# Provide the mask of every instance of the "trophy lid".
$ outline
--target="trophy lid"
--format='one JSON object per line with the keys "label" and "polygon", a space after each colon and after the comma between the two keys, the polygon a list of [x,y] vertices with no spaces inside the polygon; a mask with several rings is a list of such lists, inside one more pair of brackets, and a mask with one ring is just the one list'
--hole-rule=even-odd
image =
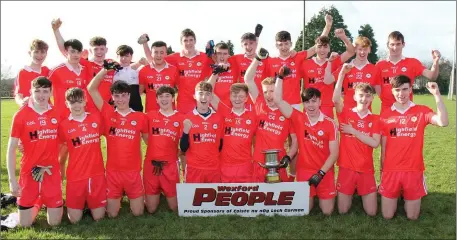
{"label": "trophy lid", "polygon": [[262,151],[262,153],[269,154],[273,153],[277,153],[281,151],[282,150],[276,149],[270,149]]}

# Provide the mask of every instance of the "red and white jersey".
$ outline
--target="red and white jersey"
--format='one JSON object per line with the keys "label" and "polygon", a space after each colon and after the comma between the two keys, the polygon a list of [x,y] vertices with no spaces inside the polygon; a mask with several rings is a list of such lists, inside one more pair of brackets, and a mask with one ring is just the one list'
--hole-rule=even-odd
{"label": "red and white jersey", "polygon": [[[318,89],[321,93],[321,106],[326,107],[334,107],[333,100],[334,83],[328,85],[324,83],[325,69],[326,69],[328,60],[322,63],[323,64],[318,64],[316,59],[315,57],[305,60],[302,65],[302,69],[301,70],[304,82],[304,88],[312,87]],[[341,60],[341,56],[339,56],[331,62],[331,73],[335,72],[339,67],[343,65],[343,63]]]}
{"label": "red and white jersey", "polygon": [[300,104],[301,102],[300,92],[301,88],[301,81],[302,75],[300,71],[300,68],[307,57],[307,51],[301,51],[293,57],[289,57],[284,59],[280,57],[275,57],[269,58],[267,68],[267,73],[268,77],[275,77],[276,74],[278,74],[280,68],[285,65],[292,70],[290,74],[284,78],[283,85],[283,99],[290,104]]}
{"label": "red and white jersey", "polygon": [[18,112],[15,113],[13,117],[10,137],[19,138],[23,145],[24,152],[20,162],[20,175],[26,174],[30,174],[32,168],[38,165],[47,166],[51,166],[55,169],[59,169],[58,154],[58,127],[60,123],[58,112],[49,105],[48,110],[41,114],[34,110],[31,99],[30,98],[28,105],[21,107]]}
{"label": "red and white jersey", "polygon": [[180,53],[175,53],[170,55],[165,58],[168,63],[177,67],[179,73],[179,77],[176,83],[178,88],[177,107],[178,111],[186,114],[192,111],[195,106],[195,99],[193,98],[195,91],[195,87],[197,83],[204,80],[210,76],[212,71],[210,65],[213,61],[205,54],[201,52],[197,52],[195,56],[189,58],[185,56]]}
{"label": "red and white jersey", "polygon": [[[252,62],[254,58],[252,59],[248,58],[245,54],[238,54],[229,58],[228,62],[229,61],[231,65],[236,65],[240,74],[239,75],[239,82],[244,83],[244,76],[248,68]],[[269,58],[266,59],[261,61],[258,66],[256,70],[256,74],[255,75],[254,80],[259,91],[259,93],[260,93],[264,92],[262,90],[261,83],[266,77],[266,67],[268,63]],[[247,104],[253,105],[253,101],[249,98]]]}
{"label": "red and white jersey", "polygon": [[230,108],[222,103],[219,103],[218,107],[218,111],[222,116],[224,120],[223,133],[223,145],[220,157],[221,163],[230,164],[241,164],[252,161],[252,143],[253,137],[257,128],[257,117],[255,112],[246,109],[240,114],[235,113],[232,108]]}
{"label": "red and white jersey", "polygon": [[101,112],[104,126],[104,133],[107,143],[107,162],[106,169],[110,170],[126,172],[131,171],[140,171],[142,162],[141,155],[141,133],[146,134],[148,133],[148,126],[146,117],[144,113],[135,111],[131,109],[129,113],[123,115],[116,110],[106,102],[104,102]]}
{"label": "red and white jersey", "polygon": [[74,119],[71,115],[60,123],[59,130],[59,136],[61,141],[65,142],[68,148],[69,156],[67,171],[67,181],[77,181],[100,175],[104,175],[104,164],[101,149],[100,138],[103,133],[103,128],[100,113],[96,112],[91,113],[86,113],[85,117],[81,121]]}
{"label": "red and white jersey", "polygon": [[[353,97],[355,93],[355,88],[358,84],[365,83],[369,84],[374,87],[376,83],[376,79],[380,78],[379,77],[378,69],[375,65],[370,63],[367,61],[363,66],[359,67],[354,65],[350,71],[346,74],[343,81],[344,101],[344,107],[349,109],[349,110],[357,106],[357,104]],[[338,77],[342,68],[342,65],[333,73],[336,81],[338,80]],[[371,103],[369,107],[371,110]],[[354,60],[350,63],[353,64]]]}
{"label": "red and white jersey", "polygon": [[227,106],[231,106],[232,105],[230,99],[230,88],[233,84],[238,82],[239,76],[239,72],[236,65],[231,65],[230,63],[230,67],[228,71],[223,73],[220,73],[216,82],[214,89],[214,94],[215,94],[219,97],[221,102]]}
{"label": "red and white jersey", "polygon": [[189,132],[189,148],[186,152],[186,157],[187,165],[199,169],[203,169],[214,170],[219,169],[219,152],[220,142],[223,132],[223,119],[221,115],[212,110],[210,115],[206,117],[201,116],[195,108],[191,113],[189,113],[184,117],[192,121],[192,126]]}
{"label": "red and white jersey", "polygon": [[160,110],[156,111],[151,111],[146,114],[148,125],[148,146],[145,161],[153,161],[151,160],[165,161],[172,163],[176,162],[178,158],[178,147],[182,132],[182,124],[184,115],[176,111],[175,111],[170,115],[166,115]]}
{"label": "red and white jersey", "polygon": [[[98,90],[104,101],[108,102],[111,98],[111,93],[110,88],[113,82],[113,78],[115,73],[115,71],[109,71],[101,81]],[[87,60],[83,58],[80,59],[80,64],[88,68],[91,73],[90,75],[93,76],[90,80],[98,74],[103,68],[103,64],[99,64],[91,60]],[[108,61],[113,61],[110,59],[105,59]]]}
{"label": "red and white jersey", "polygon": [[163,86],[168,86],[174,88],[179,77],[179,73],[176,67],[166,63],[164,68],[159,70],[151,65],[146,65],[142,67],[139,71],[139,84],[144,86],[146,93],[146,112],[155,111],[159,110],[159,106],[157,102],[156,93],[157,89]]}
{"label": "red and white jersey", "polygon": [[92,79],[91,74],[93,72],[83,65],[79,65],[79,71],[73,68],[70,64],[66,63],[62,63],[56,67],[51,70],[49,74],[49,79],[52,83],[53,87],[53,91],[54,105],[59,112],[65,112],[65,116],[67,116],[68,110],[65,104],[65,93],[69,88],[78,87],[82,89],[85,93],[87,100],[86,111],[95,111],[95,106],[90,96],[87,91],[87,86],[91,79]]}
{"label": "red and white jersey", "polygon": [[265,155],[262,151],[273,149],[281,150],[278,154],[279,161],[286,153],[284,146],[284,144],[290,134],[295,133],[294,128],[290,120],[284,117],[281,113],[279,109],[273,109],[267,106],[265,101],[263,97],[259,96],[256,101],[255,108],[258,119],[258,123],[256,133],[255,145],[254,150],[254,160],[261,163],[265,163]]}
{"label": "red and white jersey", "polygon": [[[308,172],[315,172],[321,169],[330,154],[330,150],[329,145],[330,141],[337,141],[337,128],[333,120],[327,117],[321,112],[317,121],[318,122],[312,123],[306,114],[295,109],[294,108],[290,119],[296,130],[299,154],[296,168]],[[332,167],[329,171],[334,168]]]}
{"label": "red and white jersey", "polygon": [[430,124],[432,119],[435,114],[429,107],[422,105],[416,105],[411,101],[407,110],[403,111],[398,110],[393,104],[388,111],[383,112],[380,118],[381,122],[381,134],[387,138],[385,149],[385,157],[383,167],[383,172],[408,171],[424,171],[423,148],[425,127]]}
{"label": "red and white jersey", "polygon": [[[337,162],[338,166],[353,170],[353,171],[360,172],[374,173],[373,156],[373,148],[361,141],[351,134],[345,134],[341,132],[340,135],[339,157]],[[379,115],[372,114],[370,111],[364,116],[359,115],[356,108],[348,109],[350,108],[344,108],[342,112],[337,115],[339,124],[343,123],[352,125],[353,128],[362,133],[368,136],[373,137],[374,134],[381,134],[380,131]]]}
{"label": "red and white jersey", "polygon": [[41,76],[48,77],[49,73],[49,69],[45,66],[41,67],[39,72],[34,71],[30,66],[24,66],[19,72],[14,82],[14,91],[15,95],[18,94],[22,94],[23,97],[29,97],[30,95],[31,86],[31,82],[36,78]]}
{"label": "red and white jersey", "polygon": [[[387,107],[391,106],[395,103],[395,99],[392,93],[392,87],[390,83],[390,78],[400,75],[404,75],[408,76],[411,80],[411,86],[413,86],[416,77],[421,76],[425,68],[419,60],[415,58],[409,58],[403,57],[398,63],[394,63],[387,59],[379,61],[376,65],[377,69],[378,67],[379,74],[376,85],[381,85],[381,97],[382,106]],[[413,98],[413,93],[411,92],[410,100],[414,99]]]}

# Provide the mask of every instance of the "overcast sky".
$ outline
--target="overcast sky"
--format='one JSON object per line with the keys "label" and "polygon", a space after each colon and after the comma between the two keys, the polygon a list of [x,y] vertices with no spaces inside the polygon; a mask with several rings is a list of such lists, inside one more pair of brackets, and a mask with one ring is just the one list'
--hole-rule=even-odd
{"label": "overcast sky", "polygon": [[391,31],[398,30],[405,34],[406,42],[405,55],[416,57],[422,60],[429,60],[431,49],[439,49],[445,57],[452,59],[456,19],[455,2],[364,2],[358,1],[348,2],[308,1],[304,12],[304,2],[297,1],[285,2],[281,1],[249,2],[242,1],[230,2],[225,1],[203,2],[81,2],[7,2],[1,1],[1,65],[10,66],[14,75],[23,65],[31,63],[27,53],[30,42],[35,38],[39,38],[47,42],[50,47],[45,65],[52,67],[65,60],[58,50],[50,24],[53,18],[60,17],[63,22],[61,29],[64,39],[77,38],[87,47],[90,38],[97,35],[105,37],[108,42],[108,58],[115,58],[115,49],[122,44],[131,45],[134,50],[134,61],[143,55],[142,48],[136,42],[139,35],[147,32],[152,40],[163,40],[176,51],[180,50],[179,36],[182,29],[187,28],[193,29],[197,36],[197,49],[203,51],[205,43],[211,38],[217,42],[231,40],[235,46],[235,53],[241,53],[240,38],[243,33],[253,31],[256,24],[261,23],[264,27],[259,44],[275,53],[274,38],[277,31],[286,30],[290,32],[294,43],[303,27],[303,18],[307,21],[323,7],[333,4],[338,8],[353,36],[357,36],[357,31],[362,24],[369,23],[373,27],[380,49],[385,49],[386,38]]}

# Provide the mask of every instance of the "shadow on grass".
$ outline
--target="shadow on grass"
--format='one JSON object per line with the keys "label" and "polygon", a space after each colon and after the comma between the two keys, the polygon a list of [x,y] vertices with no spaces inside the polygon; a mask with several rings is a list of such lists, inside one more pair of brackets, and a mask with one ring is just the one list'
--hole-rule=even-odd
{"label": "shadow on grass", "polygon": [[[15,229],[6,233],[2,232],[2,238],[143,238],[151,238],[168,239],[172,238],[217,239],[267,239],[332,238],[424,238],[455,239],[455,233],[456,194],[431,193],[423,199],[420,218],[417,222],[407,220],[403,205],[404,201],[399,200],[397,215],[391,220],[384,220],[378,207],[378,215],[374,217],[367,217],[363,211],[361,197],[354,196],[353,205],[349,213],[345,215],[338,215],[336,205],[334,214],[329,217],[324,216],[317,207],[318,203],[316,198],[315,206],[309,216],[299,217],[281,217],[283,216],[247,218],[232,216],[181,218],[168,210],[165,198],[161,197],[161,203],[157,212],[151,215],[147,213],[139,217],[134,217],[130,214],[128,201],[124,198],[119,216],[113,220],[107,218],[95,223],[90,216],[85,216],[80,223],[74,225],[70,224],[65,214],[61,226],[52,228],[47,225],[46,217],[42,210],[33,227],[29,229]],[[380,199],[378,195],[378,202],[380,205]]]}

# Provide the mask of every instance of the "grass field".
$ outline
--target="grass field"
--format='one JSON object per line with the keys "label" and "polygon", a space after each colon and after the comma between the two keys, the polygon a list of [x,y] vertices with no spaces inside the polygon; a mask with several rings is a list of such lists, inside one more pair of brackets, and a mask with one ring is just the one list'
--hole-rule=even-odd
{"label": "grass field", "polygon": [[[446,128],[440,128],[432,126],[427,127],[425,136],[424,153],[428,191],[429,195],[423,198],[421,214],[419,221],[407,221],[403,207],[403,202],[399,201],[398,215],[393,219],[388,221],[383,219],[379,211],[377,217],[367,217],[363,212],[360,197],[355,197],[352,209],[348,215],[338,215],[336,211],[331,217],[326,217],[315,207],[307,217],[269,217],[245,218],[233,216],[181,218],[168,211],[164,198],[157,212],[153,215],[147,214],[140,217],[134,217],[130,214],[127,199],[123,200],[122,207],[118,219],[105,219],[99,222],[93,222],[90,216],[85,216],[78,225],[70,225],[65,213],[62,224],[58,227],[52,228],[47,225],[45,212],[41,211],[33,227],[26,229],[15,229],[8,232],[1,232],[1,239],[10,239],[25,238],[29,239],[56,238],[60,239],[91,238],[97,239],[106,238],[141,238],[168,239],[172,238],[215,239],[261,239],[344,238],[418,239],[455,239],[456,235],[456,120],[456,102],[445,100],[449,113],[449,119],[450,125]],[[6,148],[13,114],[18,108],[12,100],[1,100],[1,107],[1,186],[2,192],[9,192],[6,164]],[[424,104],[436,109],[433,99],[430,95],[415,96],[415,103]],[[379,148],[375,152],[375,167],[379,169]],[[379,113],[379,102],[377,98],[373,107],[374,113]],[[1,210],[2,215],[15,211],[13,207]],[[379,171],[375,175],[379,183]],[[18,153],[18,167],[20,158]],[[378,195],[378,204],[380,199]]]}

